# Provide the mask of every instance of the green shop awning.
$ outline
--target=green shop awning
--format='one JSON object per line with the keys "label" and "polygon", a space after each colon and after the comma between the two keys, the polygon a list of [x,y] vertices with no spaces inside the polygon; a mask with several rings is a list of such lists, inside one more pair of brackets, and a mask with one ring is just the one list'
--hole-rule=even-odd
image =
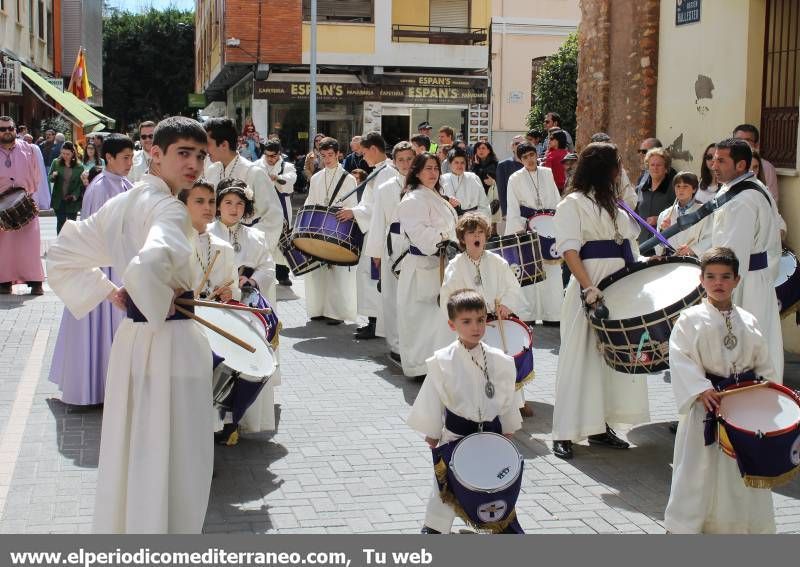
{"label": "green shop awning", "polygon": [[23,75],[23,82],[27,78],[50,98],[61,106],[70,119],[76,124],[88,132],[103,130],[106,126],[113,128],[114,120],[106,116],[79,99],[69,92],[63,92],[52,85],[44,78],[33,70],[23,65],[21,67]]}

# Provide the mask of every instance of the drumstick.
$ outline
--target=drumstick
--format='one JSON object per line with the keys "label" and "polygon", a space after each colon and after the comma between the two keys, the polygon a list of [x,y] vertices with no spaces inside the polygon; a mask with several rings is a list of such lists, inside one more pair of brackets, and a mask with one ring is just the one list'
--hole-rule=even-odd
{"label": "drumstick", "polygon": [[258,308],[242,305],[231,304],[209,301],[186,299],[179,298],[174,301],[181,305],[206,307],[213,308],[220,308],[224,309],[245,311],[262,314],[269,314],[273,311],[269,308]]}
{"label": "drumstick", "polygon": [[210,275],[212,269],[217,259],[220,254],[221,250],[217,250],[214,255],[209,264],[199,285],[195,291],[195,298],[199,297],[201,291],[207,282]]}
{"label": "drumstick", "polygon": [[495,299],[495,312],[498,318],[498,327],[501,340],[502,347],[504,353],[508,354],[508,352],[504,330],[504,327],[502,323],[503,320],[500,314],[499,309],[500,304],[498,299]]}
{"label": "drumstick", "polygon": [[446,258],[445,250],[441,249],[439,252],[439,265],[440,283],[440,287],[443,282],[445,270]]}
{"label": "drumstick", "polygon": [[719,392],[719,396],[724,396],[738,393],[753,389],[760,388],[768,385],[769,381],[764,381],[756,384]]}
{"label": "drumstick", "polygon": [[[220,289],[228,287],[234,284],[234,280],[229,280],[218,287],[219,290]],[[219,297],[219,293],[213,295],[210,299],[212,300],[215,298]]]}
{"label": "drumstick", "polygon": [[251,345],[229,333],[223,329],[186,309],[176,304],[175,306],[175,310],[189,318],[194,320],[211,330],[219,334],[230,341],[254,354],[257,350]]}

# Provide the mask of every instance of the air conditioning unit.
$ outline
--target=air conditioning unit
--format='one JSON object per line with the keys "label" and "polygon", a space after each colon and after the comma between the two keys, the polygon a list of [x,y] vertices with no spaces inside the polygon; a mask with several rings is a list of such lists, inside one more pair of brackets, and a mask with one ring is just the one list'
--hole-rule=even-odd
{"label": "air conditioning unit", "polygon": [[22,79],[20,65],[19,61],[5,57],[0,62],[0,93],[7,94],[22,94]]}

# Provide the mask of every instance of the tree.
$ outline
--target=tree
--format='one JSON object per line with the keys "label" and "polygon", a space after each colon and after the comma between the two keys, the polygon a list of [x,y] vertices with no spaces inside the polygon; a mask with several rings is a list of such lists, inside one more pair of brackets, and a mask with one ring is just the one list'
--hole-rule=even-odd
{"label": "tree", "polygon": [[187,94],[194,91],[194,16],[192,11],[183,11],[172,8],[157,10],[151,8],[146,12],[134,14],[129,12],[114,10],[106,11],[103,32],[104,58],[104,113],[115,118],[121,131],[127,131],[130,126],[147,119],[157,120],[168,115],[192,115],[192,110],[188,106]]}
{"label": "tree", "polygon": [[556,112],[561,116],[563,129],[568,130],[574,138],[576,125],[577,89],[578,65],[578,42],[577,33],[571,33],[556,53],[547,59],[538,74],[534,88],[534,103],[528,115],[528,128],[541,128],[546,112]]}

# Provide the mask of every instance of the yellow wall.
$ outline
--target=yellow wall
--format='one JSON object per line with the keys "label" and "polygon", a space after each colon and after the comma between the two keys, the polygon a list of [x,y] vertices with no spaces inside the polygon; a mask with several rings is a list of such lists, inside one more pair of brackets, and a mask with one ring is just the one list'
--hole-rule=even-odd
{"label": "yellow wall", "polygon": [[429,0],[404,0],[400,1],[396,0],[392,2],[392,25],[412,25],[429,26]]}
{"label": "yellow wall", "polygon": [[[363,53],[370,54],[375,52],[375,26],[371,24],[327,23],[317,25],[317,50],[321,53]],[[310,24],[304,21],[302,32],[302,50],[305,52],[310,50]]]}
{"label": "yellow wall", "polygon": [[471,5],[470,26],[474,28],[490,28],[491,11],[492,12],[491,0],[472,0]]}

